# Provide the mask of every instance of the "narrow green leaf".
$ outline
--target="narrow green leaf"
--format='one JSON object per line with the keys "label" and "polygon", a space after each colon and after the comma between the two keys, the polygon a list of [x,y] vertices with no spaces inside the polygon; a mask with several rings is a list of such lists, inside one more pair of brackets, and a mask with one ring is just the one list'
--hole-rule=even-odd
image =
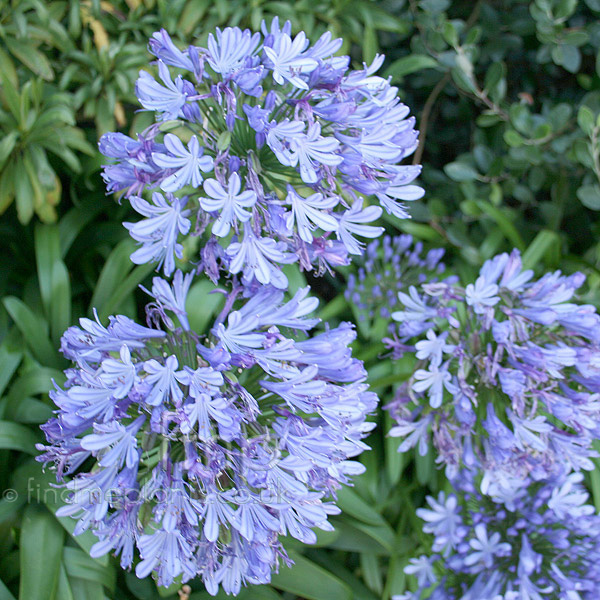
{"label": "narrow green leaf", "polygon": [[370,505],[349,487],[344,487],[339,490],[337,503],[344,514],[349,515],[366,523],[377,526],[386,525],[386,520]]}
{"label": "narrow green leaf", "polygon": [[156,269],[154,263],[135,266],[131,273],[117,286],[109,300],[104,305],[99,315],[102,320],[107,318],[111,314],[117,312],[119,308],[128,295],[132,293],[142,282],[145,279]]}
{"label": "narrow green leaf", "polygon": [[18,328],[23,335],[25,341],[36,358],[44,365],[60,368],[62,363],[56,349],[50,341],[48,334],[48,326],[47,322],[31,310],[27,305],[17,298],[9,296],[3,299],[3,304]]}
{"label": "narrow green leaf", "polygon": [[[106,600],[103,587],[99,583],[78,578],[71,578],[70,583],[71,589],[76,600]],[[58,598],[55,600],[63,600]]]}
{"label": "narrow green leaf", "polygon": [[372,26],[366,26],[364,27],[362,42],[363,55],[363,59],[368,65],[372,62],[378,51],[379,45],[378,47],[377,36],[375,30]]}
{"label": "narrow green leaf", "polygon": [[59,572],[59,576],[57,589],[56,598],[60,600],[76,600],[73,595],[64,565],[61,564]]}
{"label": "narrow green leaf", "polygon": [[37,451],[35,448],[35,444],[40,441],[38,436],[29,428],[20,424],[8,421],[0,421],[0,448],[5,449],[21,451],[29,454],[36,455]]}
{"label": "narrow green leaf", "polygon": [[555,246],[560,246],[560,237],[556,232],[547,230],[542,230],[537,235],[523,254],[522,258],[523,268],[528,269],[535,267],[546,253]]}
{"label": "narrow green leaf", "polygon": [[[281,596],[276,591],[269,587],[260,585],[262,586],[251,586],[247,588],[243,587],[240,592],[236,597],[236,600],[281,600]],[[197,592],[192,594],[189,600],[231,600],[231,596],[220,590],[214,597],[207,592]]]}
{"label": "narrow green leaf", "polygon": [[354,524],[356,528],[364,533],[374,540],[386,549],[388,553],[393,552],[395,541],[395,533],[389,525],[378,526],[366,524],[356,520]]}
{"label": "narrow green leaf", "polygon": [[82,201],[80,205],[74,207],[67,212],[61,219],[58,226],[59,228],[60,250],[61,257],[64,257],[70,248],[73,242],[87,224],[93,220],[102,209],[103,205],[95,196]]}
{"label": "narrow green leaf", "polygon": [[485,201],[477,200],[477,204],[482,211],[492,218],[505,235],[510,242],[522,252],[525,250],[525,244],[521,236],[513,223],[510,221],[505,212]]}
{"label": "narrow green leaf", "polygon": [[3,582],[4,581],[0,580],[0,600],[16,600],[10,591]]}
{"label": "narrow green leaf", "polygon": [[282,567],[279,572],[272,576],[272,585],[276,588],[298,595],[307,600],[352,600],[352,590],[345,583],[324,569],[294,551],[290,551],[289,555],[295,564],[290,568]]}
{"label": "narrow green leaf", "polygon": [[52,278],[53,264],[60,259],[60,247],[59,230],[57,225],[41,224],[37,223],[35,229],[34,243],[38,278],[40,288],[40,292],[44,306],[46,317],[50,319],[51,311],[52,287]]}
{"label": "narrow green leaf", "polygon": [[26,508],[23,518],[20,540],[20,569],[21,573],[19,595],[19,600],[52,600],[56,597],[59,575],[64,533],[54,516],[50,514],[46,508],[37,504],[31,504]]}
{"label": "narrow green leaf", "polygon": [[15,408],[11,416],[17,422],[29,424],[41,424],[49,420],[53,415],[53,411],[51,407],[36,399],[28,397],[22,399]]}
{"label": "narrow green leaf", "polygon": [[415,463],[417,478],[418,482],[422,485],[430,484],[434,473],[434,459],[432,450],[430,448],[425,456],[421,456],[420,452],[418,452],[418,448],[415,448]]}
{"label": "narrow green leaf", "polygon": [[78,548],[70,547],[65,547],[63,551],[63,562],[68,576],[87,580],[99,583],[105,587],[114,591],[116,579],[116,574],[112,565],[107,566],[100,563]]}
{"label": "narrow green leaf", "polygon": [[4,164],[9,157],[12,152],[14,148],[19,135],[18,131],[12,131],[0,141],[0,168],[4,166]]}
{"label": "narrow green leaf", "polygon": [[347,308],[347,302],[343,294],[340,294],[335,297],[319,310],[319,315],[322,320],[326,321],[343,313]]}
{"label": "narrow green leaf", "polygon": [[369,553],[360,553],[360,564],[363,577],[367,585],[370,589],[378,594],[381,594],[383,590],[383,581],[380,567],[378,557]]}
{"label": "narrow green leaf", "polygon": [[23,42],[7,35],[4,40],[10,52],[32,71],[44,79],[49,81],[54,78],[54,72],[48,60],[45,55],[34,48],[30,42]]}
{"label": "narrow green leaf", "polygon": [[13,174],[14,180],[14,188],[18,219],[23,224],[27,224],[33,215],[34,209],[34,191],[22,158],[14,161],[14,170]]}
{"label": "narrow green leaf", "polygon": [[[405,454],[398,452],[399,443],[399,439],[386,434],[385,443],[385,466],[388,479],[391,485],[396,485],[400,479],[405,465]],[[396,424],[390,415],[388,411],[384,411],[385,432],[389,432],[392,427]]]}
{"label": "narrow green leaf", "polygon": [[52,265],[52,281],[50,315],[52,338],[55,345],[59,346],[61,337],[64,332],[71,324],[71,288],[68,270],[62,261],[58,260]]}
{"label": "narrow green leaf", "polygon": [[2,367],[0,370],[0,394],[1,396],[16,370],[20,364],[22,359],[22,351],[15,349],[9,347],[5,340],[0,347],[0,364]]}
{"label": "narrow green leaf", "polygon": [[100,313],[104,312],[104,309],[111,301],[115,291],[126,278],[133,266],[129,257],[135,248],[133,241],[129,239],[125,239],[116,246],[111,253],[105,263],[100,275],[94,291],[90,305],[90,313],[94,307]]}
{"label": "narrow green leaf", "polygon": [[192,285],[186,300],[186,308],[191,329],[199,334],[205,332],[208,324],[218,312],[223,304],[223,294],[219,293],[212,293],[216,288],[212,282],[206,279],[197,282]]}

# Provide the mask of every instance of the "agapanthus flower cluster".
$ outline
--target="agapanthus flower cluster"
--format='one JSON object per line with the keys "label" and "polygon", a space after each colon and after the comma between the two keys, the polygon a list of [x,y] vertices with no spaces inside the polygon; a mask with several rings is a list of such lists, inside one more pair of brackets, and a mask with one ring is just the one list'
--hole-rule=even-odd
{"label": "agapanthus flower cluster", "polygon": [[400,387],[394,401],[389,407],[398,424],[389,433],[404,438],[398,450],[405,451],[418,444],[420,454],[426,454],[431,433],[439,461],[446,465],[451,478],[462,465],[482,472],[482,490],[490,494],[501,495],[519,487],[528,478],[539,480],[573,469],[592,469],[592,440],[600,438],[600,319],[593,306],[578,303],[574,296],[586,279],[580,272],[566,277],[559,271],[548,273],[536,280],[532,271],[522,269],[519,251],[495,256],[484,264],[475,282],[462,287],[448,282],[425,283],[398,294],[404,309],[391,314],[399,323],[397,337],[385,340],[398,356],[407,350],[415,353],[418,360],[410,380]]}
{"label": "agapanthus flower cluster", "polygon": [[345,297],[357,312],[359,320],[370,324],[377,318],[389,319],[393,310],[399,306],[398,292],[412,285],[417,285],[429,281],[436,281],[438,277],[445,273],[446,267],[442,261],[444,249],[435,248],[423,253],[423,242],[413,240],[411,235],[406,234],[393,237],[388,235],[368,243],[364,255],[356,260],[357,272],[348,275]]}
{"label": "agapanthus flower cluster", "polygon": [[581,484],[582,474],[574,473],[541,483],[533,483],[506,503],[480,494],[470,473],[463,473],[454,483],[457,492],[447,495],[441,491],[437,498],[428,497],[429,507],[418,509],[417,513],[425,523],[423,531],[434,536],[431,553],[411,560],[405,571],[417,578],[418,590],[399,596],[394,600],[419,600],[424,597],[433,600],[596,600],[600,586],[600,517],[587,502],[588,495]]}
{"label": "agapanthus flower cluster", "polygon": [[371,225],[385,210],[399,218],[408,216],[400,201],[420,198],[424,191],[413,183],[421,168],[399,163],[416,149],[418,136],[408,109],[397,97],[397,89],[377,73],[385,58],[380,55],[360,70],[349,70],[349,56],[334,56],[343,43],[326,32],[311,46],[303,31],[293,37],[289,21],[281,28],[276,17],[269,27],[263,22],[261,34],[229,27],[208,36],[207,48],[192,45],[180,51],[163,29],[153,35],[149,49],[157,57],[158,78],[142,70],[135,90],[143,108],[156,113],[157,123],[133,139],[121,133],[106,133],[99,142],[102,153],[115,161],[103,169],[108,191],[123,193],[143,219],[126,226],[140,247],[131,257],[135,263],[158,262],[167,276],[175,269],[175,257],[182,258],[185,235],[203,235],[200,254],[202,268],[214,280],[222,273],[243,275],[244,281],[287,287],[281,266],[296,261],[302,269],[321,271],[349,263],[349,256],[362,253],[362,239],[380,236],[383,228]]}
{"label": "agapanthus flower cluster", "polygon": [[111,552],[119,554],[122,568],[132,567],[136,546],[141,558],[134,568],[139,578],[154,573],[160,586],[200,576],[211,595],[221,586],[228,593],[237,594],[242,584],[270,582],[271,571],[289,560],[278,536],[289,535],[309,544],[315,541],[314,528],[329,530],[328,516],[340,512],[329,497],[364,467],[352,459],[366,448],[362,439],[373,426],[365,418],[376,406],[377,397],[366,389],[364,365],[352,357],[349,345],[356,335],[348,322],[308,335],[319,320],[307,317],[318,304],[303,288],[285,303],[281,291],[265,286],[246,299],[241,285],[226,296],[225,306],[207,336],[191,331],[184,305],[192,276],[177,271],[172,284],[158,277],[153,282],[146,326],[123,316],[111,317],[106,327],[97,320],[81,319],[79,327],[69,327],[62,339],[62,353],[76,365],[67,371],[67,383],[50,393],[58,412],[43,428],[48,441],[39,460],[52,466],[70,494],[68,502],[57,514],[77,518],[76,535],[90,529],[99,539],[90,552],[95,557]]}

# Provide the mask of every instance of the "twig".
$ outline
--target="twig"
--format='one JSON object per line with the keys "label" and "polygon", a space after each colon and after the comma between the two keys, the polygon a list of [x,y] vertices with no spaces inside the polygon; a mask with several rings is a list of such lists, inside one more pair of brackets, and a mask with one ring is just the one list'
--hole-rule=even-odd
{"label": "twig", "polygon": [[450,79],[450,72],[448,71],[438,82],[426,100],[421,116],[420,123],[420,130],[419,143],[413,159],[413,165],[420,164],[421,159],[424,149],[424,145],[427,134],[428,123],[432,109],[439,95]]}

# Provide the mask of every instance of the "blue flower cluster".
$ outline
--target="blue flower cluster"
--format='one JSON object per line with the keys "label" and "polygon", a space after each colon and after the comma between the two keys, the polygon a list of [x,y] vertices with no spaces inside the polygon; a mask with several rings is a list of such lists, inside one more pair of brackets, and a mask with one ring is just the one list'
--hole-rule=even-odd
{"label": "blue flower cluster", "polygon": [[[175,258],[183,258],[182,239],[188,234],[206,236],[201,246],[201,267],[215,282],[221,273],[240,274],[247,285],[254,281],[284,289],[288,284],[281,265],[297,262],[302,269],[320,272],[349,263],[349,255],[361,254],[363,245],[355,236],[370,238],[381,236],[382,228],[370,224],[381,216],[383,209],[400,218],[408,216],[400,201],[420,198],[424,191],[413,183],[421,167],[398,164],[416,149],[418,136],[408,108],[399,101],[396,88],[377,74],[385,57],[379,56],[361,70],[349,70],[349,56],[334,56],[343,42],[326,33],[311,46],[302,31],[293,37],[289,21],[281,28],[276,18],[269,27],[263,22],[262,34],[228,27],[208,36],[207,48],[192,46],[180,51],[164,30],[155,34],[149,48],[157,58],[158,80],[142,70],[135,90],[143,108],[156,113],[157,122],[134,139],[120,133],[106,133],[99,142],[102,153],[115,161],[103,169],[108,191],[123,193],[143,219],[126,226],[140,247],[131,257],[135,263],[158,262],[169,277],[175,269]],[[377,204],[368,204],[363,196],[374,198]],[[151,198],[143,199],[142,194],[151,190]]]}
{"label": "blue flower cluster", "polygon": [[408,350],[416,353],[417,363],[410,380],[401,386],[389,409],[398,423],[389,434],[403,438],[399,452],[418,445],[421,454],[426,454],[431,433],[439,462],[445,464],[451,479],[462,466],[481,472],[483,492],[504,499],[514,496],[530,479],[542,480],[580,469],[592,469],[592,440],[600,438],[600,318],[593,306],[574,302],[574,295],[586,279],[580,272],[567,277],[558,271],[534,280],[532,271],[524,270],[517,250],[494,257],[484,264],[476,281],[464,287],[447,281],[427,283],[398,294],[404,309],[391,314],[399,323],[396,336],[385,341],[397,356]]}
{"label": "blue flower cluster", "polygon": [[417,513],[425,522],[424,531],[433,535],[431,554],[412,559],[404,571],[417,577],[418,590],[397,596],[392,600],[458,600],[542,600],[546,598],[561,600],[596,600],[600,586],[600,517],[591,505],[585,504],[588,496],[581,485],[582,475],[576,473],[539,483],[534,483],[508,502],[495,501],[477,491],[471,472],[460,473],[454,483],[456,492],[447,496],[441,491],[437,499],[428,496],[429,509],[418,509]]}
{"label": "blue flower cluster", "polygon": [[435,248],[423,255],[423,242],[415,241],[411,235],[406,234],[393,237],[386,235],[369,243],[362,257],[357,258],[355,262],[358,266],[356,276],[353,272],[348,275],[345,297],[358,314],[358,319],[370,325],[377,318],[389,319],[392,311],[399,305],[398,293],[410,285],[418,285],[427,281],[436,281],[436,277],[445,273],[446,267],[442,261],[444,249]]}
{"label": "blue flower cluster", "polygon": [[265,286],[245,299],[243,286],[235,287],[227,296],[224,308],[207,336],[199,336],[190,329],[184,302],[193,277],[176,271],[172,285],[156,276],[150,293],[154,300],[147,306],[148,326],[142,326],[124,316],[111,317],[107,328],[97,321],[81,318],[79,327],[69,327],[62,339],[62,353],[77,365],[67,371],[67,383],[50,394],[58,409],[56,417],[43,426],[48,442],[38,460],[52,464],[70,492],[69,502],[56,514],[77,518],[75,535],[91,529],[100,540],[91,549],[92,556],[120,552],[122,568],[132,567],[136,546],[142,559],[134,569],[139,578],[155,572],[160,586],[200,576],[211,595],[221,586],[226,593],[238,594],[241,584],[269,583],[272,570],[289,561],[278,536],[289,535],[309,544],[317,540],[313,528],[331,530],[327,517],[340,511],[327,497],[352,476],[362,472],[363,466],[352,459],[366,448],[362,439],[374,425],[364,420],[377,404],[377,396],[367,390],[362,362],[352,358],[349,346],[356,335],[348,322],[306,337],[319,320],[308,317],[318,303],[303,289],[285,303],[283,292]]}

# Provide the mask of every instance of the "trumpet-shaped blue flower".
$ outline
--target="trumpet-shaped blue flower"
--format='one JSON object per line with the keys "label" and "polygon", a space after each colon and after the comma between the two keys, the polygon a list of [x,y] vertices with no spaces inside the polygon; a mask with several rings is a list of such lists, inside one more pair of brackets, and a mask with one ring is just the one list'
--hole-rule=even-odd
{"label": "trumpet-shaped blue flower", "polygon": [[196,136],[192,136],[186,150],[180,139],[171,133],[164,136],[164,145],[169,154],[154,153],[152,158],[158,166],[167,169],[176,169],[174,173],[162,180],[160,186],[163,191],[174,192],[190,184],[195,187],[199,187],[203,180],[201,172],[207,173],[213,169],[213,159],[209,156],[203,156],[204,149],[200,145]]}
{"label": "trumpet-shaped blue flower", "polygon": [[395,335],[384,340],[397,357],[415,351],[418,361],[409,382],[398,389],[396,400],[389,407],[399,424],[392,433],[406,438],[401,447],[403,451],[425,439],[430,431],[441,462],[445,463],[449,476],[464,466],[480,471],[482,490],[502,498],[529,477],[540,480],[574,469],[593,469],[591,458],[596,455],[591,443],[600,437],[600,412],[596,396],[600,391],[597,367],[600,360],[600,318],[590,306],[577,304],[573,296],[585,279],[579,274],[566,277],[557,271],[534,281],[532,271],[523,270],[519,253],[514,251],[510,254],[502,254],[484,263],[475,282],[463,288],[450,281],[423,283],[420,288],[410,287],[410,296],[400,291],[399,298],[405,309],[392,313],[392,318],[400,323]]}
{"label": "trumpet-shaped blue flower", "polygon": [[240,193],[241,187],[241,182],[237,173],[233,173],[228,183],[227,190],[215,179],[208,179],[204,184],[204,191],[210,198],[200,198],[200,204],[203,209],[210,212],[221,212],[212,227],[213,234],[219,237],[227,236],[232,226],[239,221],[245,223],[252,217],[251,213],[244,209],[253,207],[257,200],[257,196],[254,191],[248,190]]}
{"label": "trumpet-shaped blue flower", "polygon": [[[411,560],[404,572],[416,577],[418,589],[407,596],[410,600],[433,599],[501,599],[508,600],[556,598],[560,600],[591,600],[595,598],[600,580],[600,517],[586,502],[588,495],[581,486],[577,475],[564,476],[542,483],[528,482],[520,494],[509,502],[484,496],[475,489],[472,473],[464,472],[452,481],[456,489],[446,502],[452,502],[451,521],[444,517],[442,507],[432,499],[427,500],[436,510],[418,509],[419,516],[426,520],[423,530],[433,535],[432,554]],[[563,512],[555,509],[548,499],[564,488],[577,495],[581,511]],[[440,524],[452,522],[452,534]]]}
{"label": "trumpet-shaped blue flower", "polygon": [[308,315],[317,305],[303,288],[288,302],[273,286],[231,290],[222,313],[204,336],[190,330],[185,312],[185,278],[177,272],[173,288],[155,278],[152,290],[154,301],[147,310],[149,324],[160,329],[139,326],[125,318],[114,317],[107,328],[86,319],[66,332],[62,345],[66,356],[84,355],[70,371],[66,385],[51,394],[57,405],[57,415],[43,427],[48,441],[39,460],[54,466],[70,497],[58,514],[76,518],[75,534],[90,530],[99,538],[91,553],[97,557],[112,551],[120,553],[122,567],[131,568],[136,547],[141,558],[134,570],[139,578],[154,573],[160,586],[201,577],[211,595],[221,586],[228,593],[237,594],[242,584],[269,583],[272,571],[287,557],[279,536],[290,535],[309,544],[317,541],[313,528],[332,530],[328,517],[339,512],[328,496],[364,469],[354,458],[367,447],[362,439],[374,425],[365,420],[377,405],[377,397],[369,391],[362,363],[352,358],[350,347],[355,335],[349,323],[309,336],[317,321]]}
{"label": "trumpet-shaped blue flower", "polygon": [[128,223],[124,224],[134,239],[143,245],[131,255],[131,260],[138,265],[153,261],[163,267],[164,274],[169,275],[175,270],[175,257],[182,259],[182,245],[176,241],[179,233],[187,234],[192,224],[188,218],[189,210],[185,210],[186,200],[167,194],[166,198],[158,192],[154,192],[152,196],[152,203],[138,197],[132,197],[130,201],[137,211],[148,219],[134,223]]}
{"label": "trumpet-shaped blue flower", "polygon": [[[135,260],[164,263],[173,272],[166,253],[175,253],[184,236],[193,231],[202,260],[199,264],[213,280],[245,272],[245,277],[284,286],[283,265],[296,261],[303,270],[331,271],[364,251],[360,238],[377,238],[384,229],[368,224],[380,218],[381,207],[401,219],[409,216],[402,202],[421,198],[422,190],[414,181],[421,167],[400,164],[417,146],[417,135],[408,108],[398,100],[397,89],[377,73],[383,62],[382,55],[357,71],[349,70],[349,56],[334,56],[343,43],[326,32],[312,46],[303,31],[293,35],[290,22],[281,25],[276,18],[268,25],[263,23],[260,34],[230,26],[208,35],[207,46],[178,49],[163,29],[152,36],[149,48],[158,59],[158,79],[142,71],[135,90],[144,109],[155,111],[158,122],[139,135],[139,142],[116,133],[108,133],[99,141],[102,152],[114,162],[106,165],[103,176],[109,191],[123,193],[131,200],[157,188],[179,197],[191,187],[196,190],[185,201],[191,223],[189,230],[179,232],[162,252],[145,250],[135,255]],[[302,205],[290,201],[300,198],[311,199]],[[294,188],[287,196],[281,182]],[[140,201],[132,200],[132,207],[139,212]],[[274,245],[262,243],[253,240],[272,240]],[[203,179],[212,170],[209,184]],[[252,264],[244,265],[248,255]]]}

